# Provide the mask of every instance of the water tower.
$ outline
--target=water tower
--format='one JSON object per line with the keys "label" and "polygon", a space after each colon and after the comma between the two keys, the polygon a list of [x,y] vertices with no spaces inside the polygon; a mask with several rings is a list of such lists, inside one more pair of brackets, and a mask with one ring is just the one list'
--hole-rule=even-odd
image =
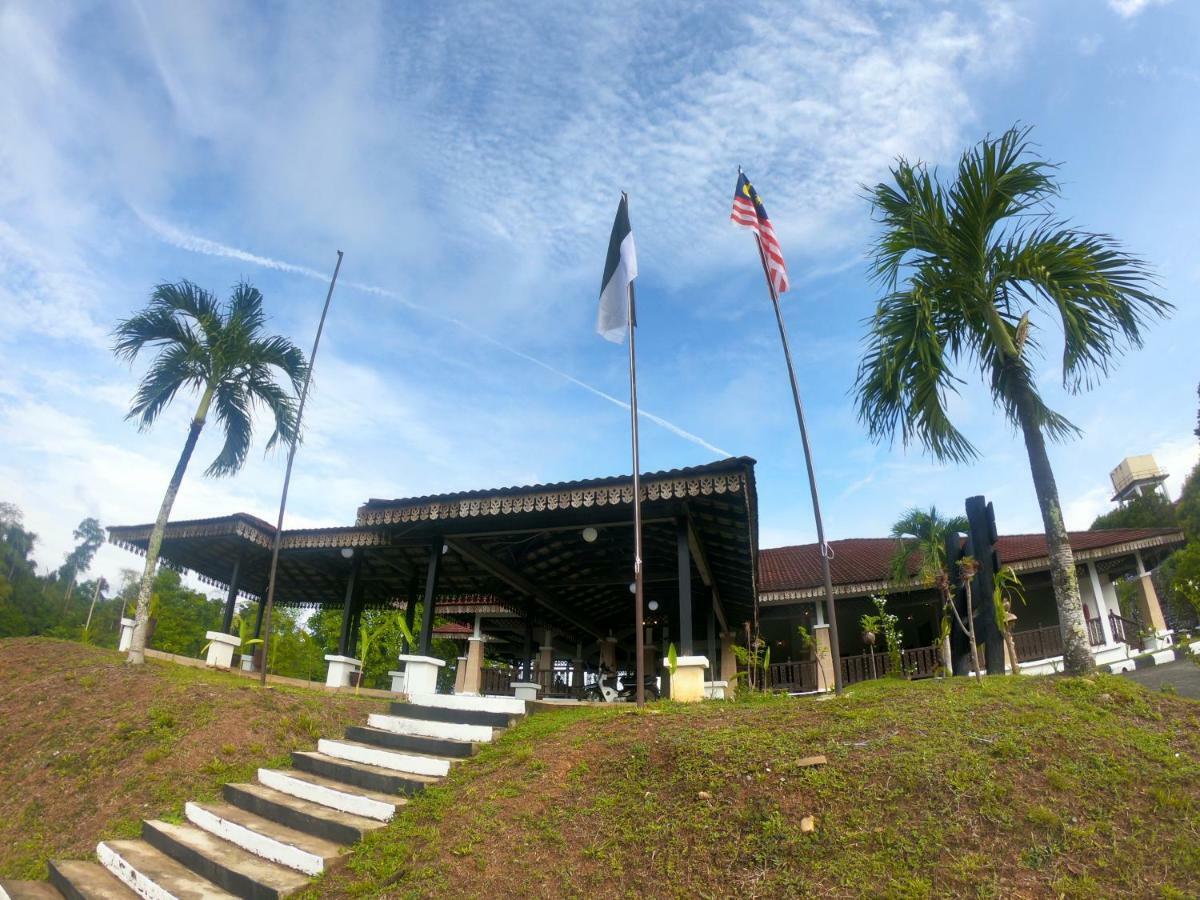
{"label": "water tower", "polygon": [[1125,458],[1120,465],[1111,471],[1110,476],[1115,492],[1112,500],[1123,505],[1136,497],[1159,491],[1169,500],[1164,483],[1168,477],[1168,473],[1160,469],[1152,455],[1140,455]]}

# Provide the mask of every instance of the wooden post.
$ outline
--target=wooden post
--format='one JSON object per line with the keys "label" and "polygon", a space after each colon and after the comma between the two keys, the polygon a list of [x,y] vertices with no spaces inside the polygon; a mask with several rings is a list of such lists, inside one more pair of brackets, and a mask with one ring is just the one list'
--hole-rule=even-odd
{"label": "wooden post", "polygon": [[532,610],[531,606],[527,608],[526,626],[525,629],[523,651],[524,680],[529,682],[533,681],[533,631],[534,627],[533,623]]}
{"label": "wooden post", "polygon": [[686,518],[681,518],[676,521],[679,603],[679,635],[680,639],[679,656],[692,656],[694,652],[691,577],[691,557],[688,539],[688,524]]}
{"label": "wooden post", "polygon": [[[409,633],[413,633],[417,600],[417,580],[415,574],[410,580],[408,587],[405,614],[405,622]],[[416,648],[408,645],[408,641],[402,638],[403,653],[408,654],[413,653]]]}
{"label": "wooden post", "polygon": [[229,589],[223,613],[221,631],[227,634],[231,634],[232,622],[239,589],[240,569],[243,551],[239,550],[234,562],[229,584]]}
{"label": "wooden post", "polygon": [[338,655],[343,656],[349,655],[351,626],[353,613],[353,606],[361,559],[362,558],[356,555],[347,582],[344,598],[344,604],[341,629],[340,633]]}
{"label": "wooden post", "polygon": [[419,655],[426,656],[430,655],[436,595],[443,553],[444,541],[442,536],[438,535],[433,538],[430,547],[430,554],[423,603],[423,616],[418,651]]}

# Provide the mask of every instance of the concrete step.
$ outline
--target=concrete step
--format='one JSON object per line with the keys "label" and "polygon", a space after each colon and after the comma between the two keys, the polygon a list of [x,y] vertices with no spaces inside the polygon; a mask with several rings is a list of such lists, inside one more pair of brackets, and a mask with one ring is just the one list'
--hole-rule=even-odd
{"label": "concrete step", "polygon": [[288,794],[261,784],[225,784],[223,790],[225,800],[232,805],[292,829],[344,845],[355,844],[372,831],[382,827],[383,823],[374,819],[355,815]]}
{"label": "concrete step", "polygon": [[185,803],[185,815],[192,824],[255,855],[311,876],[320,875],[335,860],[346,852],[345,845],[293,829],[228,803]]}
{"label": "concrete step", "polygon": [[405,718],[437,722],[490,726],[494,728],[503,728],[511,726],[519,716],[508,712],[452,709],[441,707],[416,704],[409,702],[395,701],[390,706],[390,713]]}
{"label": "concrete step", "polygon": [[524,715],[526,711],[525,701],[511,696],[474,696],[451,694],[408,694],[408,700],[410,704],[433,708],[439,708],[460,711],[490,712],[518,716]]}
{"label": "concrete step", "polygon": [[97,847],[97,856],[101,864],[136,894],[149,900],[164,900],[171,897],[180,900],[228,900],[235,896],[143,840],[117,840],[101,842]]}
{"label": "concrete step", "polygon": [[319,752],[293,751],[292,758],[294,768],[340,782],[352,788],[361,788],[388,794],[413,794],[440,780],[434,777],[396,771],[337,758]]}
{"label": "concrete step", "polygon": [[257,778],[260,784],[276,791],[331,809],[382,822],[390,820],[398,807],[408,802],[393,792],[378,792],[373,789],[352,785],[311,772],[298,769],[286,770],[259,769]]}
{"label": "concrete step", "polygon": [[309,886],[309,878],[302,873],[259,857],[206,831],[189,824],[177,825],[155,820],[145,820],[143,824],[143,841],[188,870],[233,895],[254,900],[276,900]]}
{"label": "concrete step", "polygon": [[376,745],[360,743],[352,741],[322,739],[318,741],[317,751],[328,756],[405,773],[421,775],[437,778],[446,776],[449,772],[451,760],[447,758],[420,754],[398,752],[384,749]]}
{"label": "concrete step", "polygon": [[462,744],[487,743],[492,741],[495,731],[492,726],[445,722],[381,714],[369,714],[368,723],[371,728],[384,730],[400,735],[451,742],[456,745]]}
{"label": "concrete step", "polygon": [[68,900],[131,900],[138,896],[135,892],[103,866],[95,862],[79,860],[49,861],[48,868],[49,883]]}
{"label": "concrete step", "polygon": [[460,759],[470,757],[478,751],[478,745],[468,741],[455,740],[400,733],[387,729],[370,726],[351,726],[346,729],[345,736],[346,740],[377,746],[386,749],[402,752],[409,752],[445,758]]}
{"label": "concrete step", "polygon": [[0,880],[0,900],[63,900],[63,895],[47,881],[10,880]]}

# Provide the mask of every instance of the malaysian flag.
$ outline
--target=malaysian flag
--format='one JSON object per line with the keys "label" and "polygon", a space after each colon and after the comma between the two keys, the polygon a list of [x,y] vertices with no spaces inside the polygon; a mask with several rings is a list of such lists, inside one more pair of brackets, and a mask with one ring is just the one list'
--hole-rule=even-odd
{"label": "malaysian flag", "polygon": [[786,292],[789,287],[787,272],[780,245],[761,199],[744,173],[739,172],[732,208],[731,219],[735,225],[753,230],[757,235],[768,279],[776,295]]}

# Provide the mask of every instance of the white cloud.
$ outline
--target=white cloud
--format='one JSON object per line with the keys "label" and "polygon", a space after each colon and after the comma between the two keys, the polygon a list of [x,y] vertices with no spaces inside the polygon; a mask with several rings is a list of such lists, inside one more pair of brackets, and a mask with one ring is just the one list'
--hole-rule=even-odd
{"label": "white cloud", "polygon": [[1152,6],[1164,6],[1172,0],[1108,0],[1109,7],[1122,17],[1127,19],[1138,15]]}
{"label": "white cloud", "polygon": [[1097,52],[1104,42],[1103,36],[1095,33],[1082,35],[1077,39],[1076,46],[1080,55],[1087,57],[1093,56]]}

